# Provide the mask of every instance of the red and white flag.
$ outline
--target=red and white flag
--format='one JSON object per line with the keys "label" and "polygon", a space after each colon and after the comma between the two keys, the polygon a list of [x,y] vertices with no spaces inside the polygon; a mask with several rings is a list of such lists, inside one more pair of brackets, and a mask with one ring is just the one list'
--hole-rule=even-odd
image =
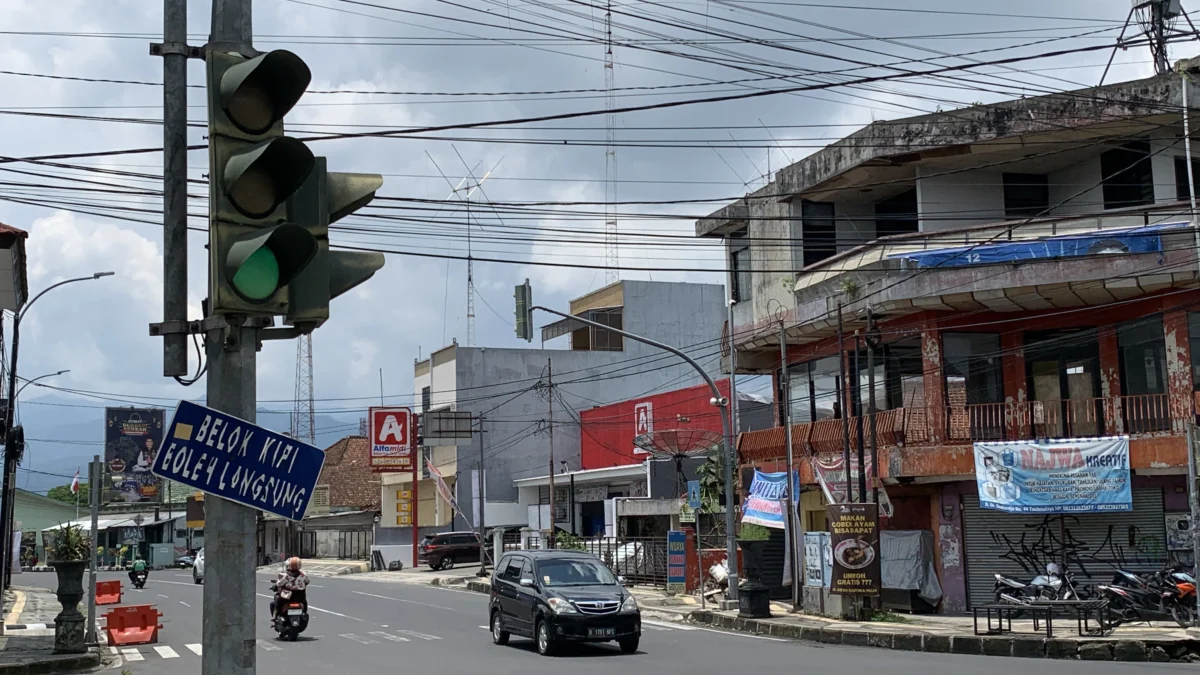
{"label": "red and white flag", "polygon": [[72,494],[77,494],[80,488],[79,473],[78,468],[70,487]]}

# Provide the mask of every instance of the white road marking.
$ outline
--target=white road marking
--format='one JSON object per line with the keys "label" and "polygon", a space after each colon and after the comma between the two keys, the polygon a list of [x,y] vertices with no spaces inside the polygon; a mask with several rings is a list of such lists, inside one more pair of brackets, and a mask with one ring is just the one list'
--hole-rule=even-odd
{"label": "white road marking", "polygon": [[163,598],[169,598],[169,596],[161,594],[158,594],[158,597]]}
{"label": "white road marking", "polygon": [[191,607],[191,605],[183,601],[180,601],[180,604],[186,607]]}
{"label": "white road marking", "polygon": [[357,591],[353,591],[353,593],[365,596],[405,603],[429,607],[455,612],[460,612],[461,610],[433,604],[410,600],[396,598]]}
{"label": "white road marking", "polygon": [[153,648],[162,658],[167,659],[178,658],[179,654],[169,646],[154,646]]}
{"label": "white road marking", "polygon": [[256,640],[258,645],[262,648],[267,651],[280,651],[281,647],[261,639]]}
{"label": "white road marking", "polygon": [[339,634],[339,636],[344,638],[349,639],[362,644],[378,644],[378,641],[374,640],[367,639],[352,633],[346,634]]}
{"label": "white road marking", "polygon": [[490,627],[485,625],[480,625],[482,626],[477,626],[481,629],[488,630],[490,630]]}
{"label": "white road marking", "polygon": [[[310,603],[308,609],[356,621],[362,622],[364,620],[359,618],[350,616],[329,610],[313,606]],[[273,596],[260,593],[256,596],[273,600]]]}
{"label": "white road marking", "polygon": [[701,627],[690,626],[688,629],[720,634],[728,636],[741,637],[770,641],[787,642],[787,639],[764,636],[745,633],[727,631]]}
{"label": "white road marking", "polygon": [[112,646],[108,649],[110,649],[110,653],[114,655],[119,655],[119,650],[116,646]]}
{"label": "white road marking", "polygon": [[134,648],[128,648],[120,650],[126,661],[131,662],[143,661],[145,659],[138,650]]}
{"label": "white road marking", "polygon": [[186,586],[197,586],[193,583],[189,583],[169,581],[158,579],[150,580],[153,583],[158,583],[175,585]]}
{"label": "white road marking", "polygon": [[643,628],[654,631],[667,631],[672,630],[661,626],[649,624],[643,620]]}
{"label": "white road marking", "polygon": [[401,630],[397,629],[396,632],[413,637],[425,640],[441,640],[442,638],[409,630]]}
{"label": "white road marking", "polygon": [[408,638],[406,638],[381,631],[376,631],[368,633],[371,635],[395,642],[409,642]]}
{"label": "white road marking", "polygon": [[677,624],[650,620],[642,619],[642,624],[669,630],[679,630],[688,631],[699,630],[698,628],[681,624]]}
{"label": "white road marking", "polygon": [[202,656],[202,645],[198,643],[194,644],[187,644],[186,647],[191,651],[198,656]]}

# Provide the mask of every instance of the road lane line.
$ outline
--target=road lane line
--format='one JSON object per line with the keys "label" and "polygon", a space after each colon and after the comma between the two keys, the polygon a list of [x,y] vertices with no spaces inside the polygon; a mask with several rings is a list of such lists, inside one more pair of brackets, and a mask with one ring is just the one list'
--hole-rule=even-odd
{"label": "road lane line", "polygon": [[267,651],[280,651],[281,647],[261,639],[257,639],[256,641],[259,647],[260,647]]}
{"label": "road lane line", "polygon": [[[343,614],[314,606],[309,604],[308,609],[356,621],[363,622],[363,619]],[[256,596],[272,600],[274,600],[273,596],[259,593]]]}
{"label": "road lane line", "polygon": [[163,598],[165,598],[169,599],[169,596],[161,594],[158,594],[158,597]]}
{"label": "road lane line", "polygon": [[128,648],[120,650],[126,662],[135,662],[142,661],[145,659],[138,650],[134,648]]}
{"label": "road lane line", "polygon": [[183,601],[180,601],[180,604],[186,607],[191,607],[191,605]]}
{"label": "road lane line", "polygon": [[152,648],[163,658],[166,659],[178,658],[179,654],[169,646],[156,646]]}
{"label": "road lane line", "polygon": [[355,594],[398,602],[412,604],[455,612],[460,612],[463,610],[422,602],[396,598],[358,591],[351,591]]}
{"label": "road lane line", "polygon": [[699,630],[698,628],[679,624],[642,619],[642,624],[662,628],[668,630],[679,630],[688,631]]}
{"label": "road lane line", "polygon": [[345,638],[363,644],[379,644],[378,641],[374,640],[367,639],[352,633],[345,634],[339,634],[339,637]]}
{"label": "road lane line", "polygon": [[169,581],[158,579],[151,579],[147,582],[154,583],[158,583],[174,585],[187,586],[189,587],[194,586],[198,586],[197,584],[180,582]]}
{"label": "road lane line", "polygon": [[397,629],[396,632],[413,637],[425,640],[441,640],[442,638],[409,630],[401,630]]}
{"label": "road lane line", "polygon": [[380,631],[375,631],[368,634],[395,642],[409,642],[408,638],[403,637]]}
{"label": "road lane line", "polygon": [[191,651],[198,656],[202,656],[202,645],[198,643],[193,644],[187,644],[186,647]]}

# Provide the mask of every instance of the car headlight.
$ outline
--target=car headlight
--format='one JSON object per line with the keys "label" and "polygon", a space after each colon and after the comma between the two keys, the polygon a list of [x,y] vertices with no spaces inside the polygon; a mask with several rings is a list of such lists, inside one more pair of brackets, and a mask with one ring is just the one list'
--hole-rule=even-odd
{"label": "car headlight", "polygon": [[620,609],[621,613],[630,613],[637,612],[639,608],[636,599],[630,594],[623,602]]}
{"label": "car headlight", "polygon": [[557,614],[571,614],[576,613],[576,609],[572,606],[570,602],[562,598],[555,597],[547,598],[547,602],[553,611]]}

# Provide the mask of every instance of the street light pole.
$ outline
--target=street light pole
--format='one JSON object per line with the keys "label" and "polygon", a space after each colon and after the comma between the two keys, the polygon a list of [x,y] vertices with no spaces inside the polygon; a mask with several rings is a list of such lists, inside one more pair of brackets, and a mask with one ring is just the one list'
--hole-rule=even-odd
{"label": "street light pole", "polygon": [[8,588],[11,573],[13,504],[15,497],[15,472],[20,460],[20,449],[12,447],[11,437],[18,391],[16,387],[19,346],[20,325],[24,316],[39,299],[49,292],[67,284],[97,279],[108,276],[112,276],[115,272],[98,272],[89,276],[68,279],[55,283],[44,289],[35,296],[14,316],[12,334],[12,339],[7,386],[5,390],[9,399],[4,411],[4,424],[5,444],[3,481],[0,489],[4,496],[2,519],[0,526],[0,574],[3,579],[3,588]]}
{"label": "street light pole", "polygon": [[[533,306],[527,311],[539,310],[597,328],[610,331],[632,340],[655,347],[679,356],[696,370],[708,386],[712,394],[711,404],[719,406],[725,447],[724,460],[725,491],[726,497],[727,553],[729,570],[727,600],[735,603],[738,598],[738,590],[737,567],[738,563],[734,513],[736,489],[734,484],[736,453],[734,449],[730,415],[728,414],[729,400],[722,396],[714,380],[695,360],[679,349],[656,341],[581,317],[540,306]],[[551,465],[551,484],[553,485],[553,465]],[[551,488],[551,503],[553,504],[553,488]]]}
{"label": "street light pole", "polygon": [[[17,396],[13,398],[18,398],[20,394],[28,386],[35,383],[40,380],[51,377],[63,375],[70,372],[69,368],[52,373],[48,373],[29,380],[24,380],[24,384],[17,390]],[[23,377],[18,379],[24,379]]]}

